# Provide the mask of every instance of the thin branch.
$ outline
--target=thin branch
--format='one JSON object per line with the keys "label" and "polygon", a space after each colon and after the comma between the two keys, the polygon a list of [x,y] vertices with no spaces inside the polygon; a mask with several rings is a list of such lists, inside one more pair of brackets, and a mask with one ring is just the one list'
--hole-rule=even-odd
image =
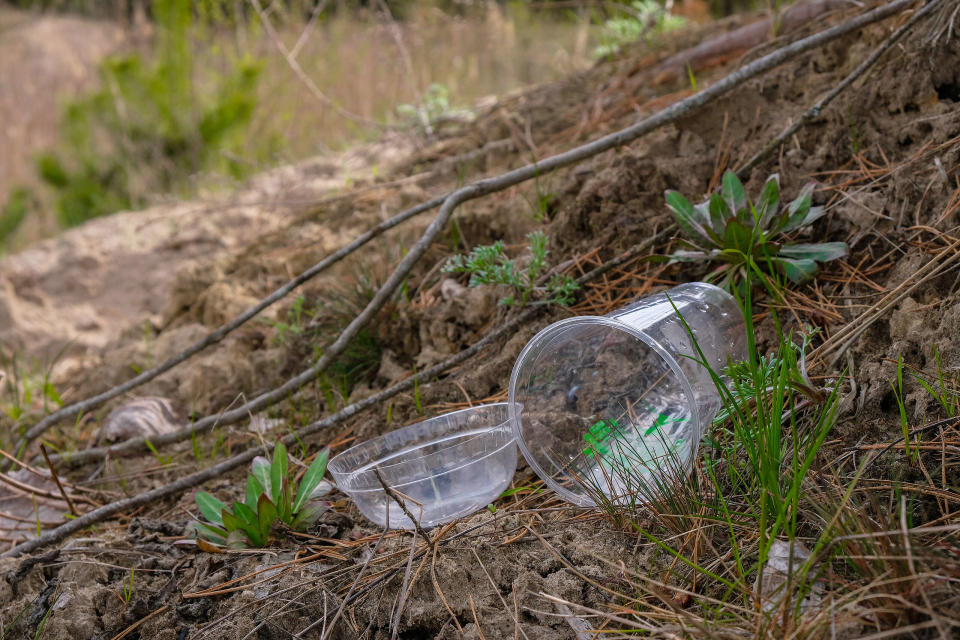
{"label": "thin branch", "polygon": [[[388,497],[398,504],[401,510],[404,514],[413,524],[416,531],[424,540],[428,546],[432,545],[432,541],[428,534],[422,528],[419,521],[409,510],[401,496],[386,483],[383,478],[378,467],[374,467],[373,471],[376,478],[381,485]],[[389,521],[386,523],[389,525]]]}
{"label": "thin branch", "polygon": [[798,118],[752,157],[741,167],[736,172],[741,179],[746,179],[750,171],[771,154],[800,129],[819,116],[823,109],[827,106],[856,80],[865,74],[883,55],[888,50],[916,25],[921,20],[927,16],[940,4],[942,0],[930,0],[923,8],[918,11],[904,24],[889,37],[866,59],[840,82],[811,106]]}
{"label": "thin branch", "polygon": [[343,108],[323,93],[303,69],[283,42],[263,8],[258,0],[249,0],[258,15],[267,34],[286,61],[288,65],[297,77],[318,101],[331,108],[339,115],[345,118],[365,125],[383,128],[383,124],[376,121],[351,112]]}
{"label": "thin branch", "polygon": [[54,466],[51,462],[45,447],[42,443],[40,446],[41,452],[48,465],[48,469],[67,505],[72,515],[76,517],[79,513],[63,486],[57,474]]}
{"label": "thin branch", "polygon": [[309,19],[293,47],[289,52],[289,56],[293,59],[296,59],[301,49],[306,43],[313,28],[319,17],[326,7],[327,0],[323,0],[316,3]]}

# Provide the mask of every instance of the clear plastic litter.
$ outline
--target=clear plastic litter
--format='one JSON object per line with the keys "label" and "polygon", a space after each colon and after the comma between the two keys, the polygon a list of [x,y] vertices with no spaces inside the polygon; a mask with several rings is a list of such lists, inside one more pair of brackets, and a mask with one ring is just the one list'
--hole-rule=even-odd
{"label": "clear plastic litter", "polygon": [[560,321],[539,332],[525,347],[514,366],[509,385],[510,418],[517,437],[517,445],[535,472],[552,488],[571,503],[587,506],[606,500],[619,504],[644,502],[670,489],[668,485],[690,472],[701,437],[722,404],[709,371],[699,363],[702,356],[716,374],[721,375],[730,361],[747,358],[744,319],[735,298],[721,289],[707,283],[689,283],[639,301],[606,316],[581,316]]}
{"label": "clear plastic litter", "polygon": [[[348,449],[330,460],[328,467],[339,489],[351,497],[362,514],[382,527],[396,529],[429,528],[469,514],[493,502],[511,482],[517,466],[517,452],[507,402],[478,406],[443,415],[396,430]],[[407,516],[398,501],[384,491],[383,484],[391,488],[414,519]]]}

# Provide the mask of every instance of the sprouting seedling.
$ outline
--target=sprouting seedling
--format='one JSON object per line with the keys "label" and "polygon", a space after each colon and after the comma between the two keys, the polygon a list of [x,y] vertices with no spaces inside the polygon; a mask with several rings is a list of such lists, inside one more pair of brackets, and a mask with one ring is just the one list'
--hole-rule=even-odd
{"label": "sprouting seedling", "polygon": [[894,394],[898,407],[900,424],[904,441],[904,451],[906,456],[915,462],[919,455],[919,449],[915,448],[911,456],[910,432],[905,403],[905,396],[903,384],[903,375],[904,365],[902,355],[898,355],[897,364],[896,386],[893,381],[888,381]]}
{"label": "sprouting seedling", "polygon": [[135,592],[134,582],[135,572],[135,567],[130,569],[131,570],[128,576],[122,580],[122,594],[121,592],[122,599],[125,604],[129,604]]}
{"label": "sprouting seedling", "polygon": [[327,509],[327,504],[315,501],[330,491],[333,486],[323,481],[330,449],[325,449],[318,454],[301,479],[298,490],[294,492],[293,480],[289,475],[287,451],[282,442],[278,442],[275,448],[272,463],[261,457],[254,459],[251,472],[247,477],[246,493],[244,502],[235,502],[229,508],[208,492],[197,492],[196,499],[198,508],[207,521],[192,523],[193,534],[204,538],[214,544],[233,548],[262,547],[268,543],[274,526],[279,522],[296,531],[307,530]]}
{"label": "sprouting seedling", "polygon": [[452,102],[450,89],[445,85],[438,83],[433,83],[428,88],[423,97],[422,103],[417,105],[405,103],[397,106],[396,111],[406,125],[418,129],[422,134],[432,135],[442,123],[454,121],[468,122],[474,120],[474,113],[468,109],[454,107]]}
{"label": "sprouting seedling", "polygon": [[172,460],[172,456],[170,455],[165,456],[159,453],[159,452],[155,445],[149,440],[150,439],[145,440],[145,444],[150,451],[154,456],[162,467],[171,464]]}
{"label": "sprouting seedling", "polygon": [[935,344],[933,350],[936,367],[936,380],[931,382],[927,380],[917,372],[911,371],[910,374],[916,382],[920,384],[928,394],[936,400],[943,410],[947,417],[952,418],[957,416],[960,397],[954,387],[955,381],[951,380],[949,387],[948,386],[939,350]]}
{"label": "sprouting seedling", "polygon": [[815,183],[807,184],[793,201],[781,208],[779,179],[776,174],[769,177],[758,200],[754,202],[748,199],[742,184],[733,171],[724,173],[721,190],[702,203],[693,206],[680,192],[666,191],[666,203],[686,237],[680,243],[686,248],[669,255],[671,262],[718,261],[724,263],[709,275],[708,279],[729,290],[742,280],[747,270],[766,264],[770,272],[777,271],[796,284],[815,276],[821,263],[844,257],[848,249],[845,242],[829,242],[813,244],[791,242],[785,235],[809,225],[824,215],[824,208],[811,206]]}
{"label": "sprouting seedling", "polygon": [[493,244],[475,247],[468,256],[456,255],[448,260],[442,270],[447,273],[467,273],[471,274],[469,286],[478,286],[490,284],[511,286],[514,292],[501,299],[500,304],[506,306],[525,306],[535,292],[545,294],[545,303],[567,305],[573,301],[573,294],[579,287],[571,277],[560,274],[554,274],[544,287],[538,287],[536,283],[546,265],[548,235],[538,230],[526,235],[529,245],[530,258],[525,268],[518,267],[515,262],[505,255],[503,241],[498,241]]}
{"label": "sprouting seedling", "polygon": [[656,37],[684,26],[687,20],[682,17],[672,15],[670,11],[654,0],[634,0],[629,3],[616,4],[626,15],[609,19],[604,22],[600,36],[600,44],[592,51],[595,58],[606,58],[615,54],[624,46],[642,40],[648,43],[653,42]]}

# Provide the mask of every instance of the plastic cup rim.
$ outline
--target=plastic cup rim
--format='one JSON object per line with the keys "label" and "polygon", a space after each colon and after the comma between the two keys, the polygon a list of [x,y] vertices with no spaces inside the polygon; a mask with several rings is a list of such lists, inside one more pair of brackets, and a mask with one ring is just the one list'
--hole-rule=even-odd
{"label": "plastic cup rim", "polygon": [[[359,469],[336,471],[338,460],[342,466],[344,456],[381,439],[385,439],[387,435],[398,433],[408,430],[413,430],[428,422],[460,414],[503,405],[507,405],[507,419],[489,426],[474,435],[477,439],[497,431],[508,431],[512,437],[496,449],[476,459],[472,458],[463,462],[467,464],[477,460],[481,460],[491,454],[501,451],[504,447],[514,443],[516,431],[507,424],[511,421],[509,401],[481,404],[434,416],[394,430],[364,441],[341,452],[329,460],[327,467],[337,482],[337,486],[343,491],[349,493],[359,491],[345,488],[341,483],[348,484],[360,474],[369,473],[375,462],[385,456],[372,460]],[[433,438],[418,444],[410,448],[418,448],[432,444],[438,438]]]}
{"label": "plastic cup rim", "polygon": [[683,372],[675,358],[657,341],[644,332],[614,318],[604,316],[586,315],[564,319],[550,325],[541,330],[527,343],[517,359],[511,373],[508,390],[508,413],[516,444],[521,453],[535,473],[552,489],[568,501],[578,506],[590,507],[597,506],[596,502],[588,495],[574,493],[562,486],[550,477],[535,459],[521,436],[521,418],[515,407],[519,404],[515,399],[517,379],[521,365],[530,351],[545,339],[548,335],[578,324],[597,324],[625,332],[655,351],[668,366],[680,382],[688,403],[691,408],[691,418],[697,433],[701,430],[700,419],[694,393],[689,380]]}

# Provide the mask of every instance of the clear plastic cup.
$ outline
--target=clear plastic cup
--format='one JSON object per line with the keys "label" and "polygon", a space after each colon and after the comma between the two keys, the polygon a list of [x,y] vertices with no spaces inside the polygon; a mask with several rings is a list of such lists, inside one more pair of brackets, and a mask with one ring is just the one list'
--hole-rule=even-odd
{"label": "clear plastic cup", "polygon": [[564,498],[578,505],[595,505],[602,497],[618,504],[647,500],[679,475],[689,473],[701,438],[722,403],[708,370],[697,361],[701,360],[691,339],[691,332],[711,369],[720,376],[729,362],[747,358],[744,318],[735,299],[720,288],[706,283],[688,283],[639,301],[606,316],[581,316],[560,321],[542,330],[525,346],[513,368],[509,386],[510,415],[519,448],[535,472]]}
{"label": "clear plastic cup", "polygon": [[493,502],[511,482],[517,466],[517,453],[507,402],[478,406],[439,416],[383,435],[346,450],[329,460],[328,467],[339,489],[351,497],[362,514],[383,528],[414,529],[416,524],[403,511],[397,501],[388,496],[376,474],[396,493],[421,527],[428,528],[469,514]]}

